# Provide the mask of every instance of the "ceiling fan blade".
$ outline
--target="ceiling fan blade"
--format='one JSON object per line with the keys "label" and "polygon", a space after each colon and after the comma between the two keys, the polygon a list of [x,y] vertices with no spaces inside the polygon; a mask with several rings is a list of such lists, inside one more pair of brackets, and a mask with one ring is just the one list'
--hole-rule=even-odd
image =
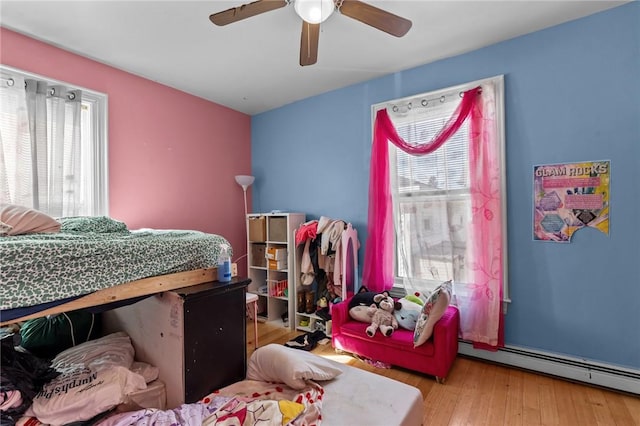
{"label": "ceiling fan blade", "polygon": [[235,22],[260,14],[267,12],[286,6],[289,3],[285,0],[258,0],[253,2],[236,7],[228,9],[224,11],[212,14],[209,17],[210,21],[219,26],[223,26]]}
{"label": "ceiling fan blade", "polygon": [[315,64],[317,61],[318,46],[319,38],[319,32],[320,24],[311,24],[303,20],[302,26],[300,52],[300,65],[303,66]]}
{"label": "ceiling fan blade", "polygon": [[342,4],[339,9],[342,14],[397,37],[402,37],[408,32],[412,25],[411,21],[358,0],[343,0]]}

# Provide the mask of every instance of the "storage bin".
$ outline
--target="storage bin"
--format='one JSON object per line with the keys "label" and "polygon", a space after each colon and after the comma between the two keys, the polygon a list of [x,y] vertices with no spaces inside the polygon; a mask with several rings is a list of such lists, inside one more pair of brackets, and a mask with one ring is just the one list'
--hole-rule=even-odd
{"label": "storage bin", "polygon": [[269,217],[269,225],[268,229],[269,233],[269,241],[280,242],[286,243],[288,241],[287,222],[287,217]]}
{"label": "storage bin", "polygon": [[288,297],[288,280],[281,280],[277,281],[269,281],[269,296],[274,297]]}
{"label": "storage bin", "polygon": [[262,267],[267,267],[267,261],[265,257],[266,251],[266,244],[255,244],[251,243],[251,266]]}
{"label": "storage bin", "polygon": [[272,260],[283,260],[287,258],[287,249],[285,248],[269,247],[266,251],[266,258]]}
{"label": "storage bin", "polygon": [[250,217],[248,223],[249,221],[249,241],[256,242],[262,242],[266,241],[266,219],[263,215],[259,217]]}
{"label": "storage bin", "polygon": [[268,269],[273,270],[280,270],[287,269],[287,263],[286,259],[284,260],[269,260],[271,259],[267,260],[268,264]]}
{"label": "storage bin", "polygon": [[[132,392],[126,395],[125,400],[123,404],[130,408],[128,411],[139,409],[139,407],[146,408],[154,408],[160,410],[166,410],[166,395],[165,384],[159,380],[155,380],[147,384],[148,388]],[[125,408],[121,406],[120,408]]]}

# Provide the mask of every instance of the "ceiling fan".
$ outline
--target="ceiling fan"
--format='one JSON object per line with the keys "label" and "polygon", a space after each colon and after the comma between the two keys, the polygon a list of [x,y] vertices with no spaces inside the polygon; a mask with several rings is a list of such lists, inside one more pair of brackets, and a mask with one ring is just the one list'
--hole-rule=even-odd
{"label": "ceiling fan", "polygon": [[300,66],[316,64],[317,59],[320,23],[324,21],[336,10],[344,15],[397,37],[402,37],[408,32],[412,25],[411,21],[358,0],[258,0],[253,2],[212,14],[208,17],[212,23],[222,26],[283,7],[293,3],[296,13],[303,19],[302,26],[300,52]]}

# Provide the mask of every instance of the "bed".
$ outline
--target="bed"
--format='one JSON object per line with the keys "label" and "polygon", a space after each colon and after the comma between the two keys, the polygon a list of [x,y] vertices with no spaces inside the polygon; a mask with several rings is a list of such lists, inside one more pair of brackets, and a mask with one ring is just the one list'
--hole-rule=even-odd
{"label": "bed", "polygon": [[417,388],[394,380],[347,365],[336,363],[343,372],[340,376],[324,385],[325,392],[323,418],[323,425],[330,426],[350,425],[391,426],[408,426],[421,425],[423,416],[423,398],[421,393]]}
{"label": "bed", "polygon": [[423,410],[423,397],[417,388],[382,376],[324,358],[311,353],[275,344],[270,344],[255,350],[248,364],[247,378],[206,395],[200,401],[166,410],[146,409],[117,414],[100,422],[99,426],[119,426],[139,424],[198,424],[214,426],[275,425],[291,424],[297,426],[321,424],[325,426],[363,425],[372,426],[417,426],[422,424]]}
{"label": "bed", "polygon": [[0,326],[42,316],[126,300],[134,301],[147,295],[215,280],[217,260],[223,245],[230,247],[229,243],[223,236],[195,231],[146,229],[129,231],[124,223],[103,216],[60,218],[60,233],[35,233],[0,237]]}
{"label": "bed", "polygon": [[[313,425],[344,426],[349,425],[384,426],[419,426],[423,421],[423,397],[418,389],[403,383],[304,351],[277,344],[269,344],[255,350],[248,362],[246,376],[205,395],[193,403],[165,405],[163,397],[144,398],[150,405],[129,397],[152,386],[159,374],[155,366],[134,361],[134,349],[130,338],[125,332],[117,332],[78,345],[61,352],[50,362],[59,374],[40,385],[38,394],[25,392],[30,399],[20,412],[24,419],[18,424],[35,424],[35,418],[45,424],[68,424],[87,421],[102,426],[125,426],[154,424],[227,426],[284,425],[302,426]],[[23,385],[22,380],[15,385],[20,392],[33,389],[32,385]],[[225,364],[207,364],[210,370],[225,369]]]}

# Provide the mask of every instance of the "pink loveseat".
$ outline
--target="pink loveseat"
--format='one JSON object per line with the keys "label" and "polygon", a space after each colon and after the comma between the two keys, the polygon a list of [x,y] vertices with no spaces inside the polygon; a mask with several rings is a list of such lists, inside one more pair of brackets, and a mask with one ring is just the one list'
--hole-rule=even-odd
{"label": "pink loveseat", "polygon": [[365,330],[369,324],[354,320],[349,316],[348,309],[349,299],[332,306],[331,310],[332,320],[332,344],[335,349],[344,351],[359,355],[363,357],[435,376],[437,383],[443,383],[457,355],[458,347],[459,313],[457,307],[449,306],[439,321],[435,324],[432,337],[424,344],[414,349],[413,344],[413,331],[398,328],[390,337],[383,336],[379,331],[373,338],[367,336]]}

